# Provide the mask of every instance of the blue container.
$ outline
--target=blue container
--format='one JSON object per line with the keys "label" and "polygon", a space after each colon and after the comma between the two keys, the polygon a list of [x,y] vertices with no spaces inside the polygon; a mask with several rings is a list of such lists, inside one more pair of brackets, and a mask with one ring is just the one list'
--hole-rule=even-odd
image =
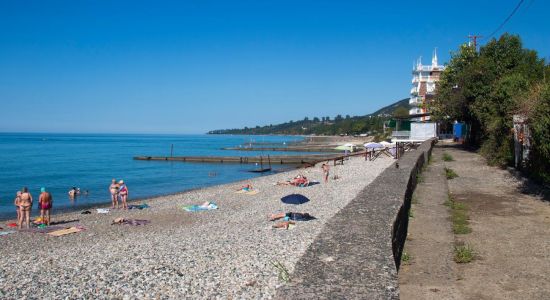
{"label": "blue container", "polygon": [[461,139],[464,138],[465,130],[465,124],[463,123],[456,123],[454,124],[453,125],[453,135],[455,140]]}

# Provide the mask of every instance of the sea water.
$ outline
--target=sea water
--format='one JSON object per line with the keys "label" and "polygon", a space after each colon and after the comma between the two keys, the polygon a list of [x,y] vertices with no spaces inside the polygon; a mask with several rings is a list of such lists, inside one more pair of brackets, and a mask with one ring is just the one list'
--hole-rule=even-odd
{"label": "sea water", "polygon": [[[290,152],[220,150],[224,147],[237,147],[251,143],[275,143],[282,147],[290,142],[301,141],[302,137],[290,136],[244,136],[222,135],[160,135],[76,134],[12,133],[0,133],[0,218],[15,217],[14,198],[17,191],[26,185],[34,198],[33,210],[36,210],[40,188],[45,187],[53,196],[55,209],[75,209],[96,204],[110,203],[109,186],[113,178],[118,180],[123,179],[129,189],[130,200],[174,193],[182,191],[261,176],[262,174],[247,172],[258,167],[251,164],[237,164],[195,163],[160,161],[147,161],[133,160],[133,156],[170,156],[172,150],[174,156],[249,156],[286,154],[298,154]],[[82,194],[73,200],[69,198],[68,191],[73,187],[79,187]],[[217,199],[197,199],[198,203]],[[289,167],[273,165],[274,168]]]}

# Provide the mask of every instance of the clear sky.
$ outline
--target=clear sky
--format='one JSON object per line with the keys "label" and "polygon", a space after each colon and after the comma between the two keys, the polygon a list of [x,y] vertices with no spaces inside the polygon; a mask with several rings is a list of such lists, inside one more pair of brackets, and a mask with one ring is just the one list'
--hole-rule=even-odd
{"label": "clear sky", "polygon": [[[204,133],[209,130],[271,124],[317,116],[364,115],[409,95],[412,63],[419,56],[429,63],[434,46],[438,48],[440,62],[447,62],[450,52],[466,41],[469,33],[489,35],[510,13],[518,2],[514,0],[490,1],[260,1],[73,1],[22,1],[0,0],[0,132],[26,132]],[[525,0],[520,9],[498,34],[506,31],[520,35],[526,47],[537,50],[541,57],[550,58],[550,0]]]}

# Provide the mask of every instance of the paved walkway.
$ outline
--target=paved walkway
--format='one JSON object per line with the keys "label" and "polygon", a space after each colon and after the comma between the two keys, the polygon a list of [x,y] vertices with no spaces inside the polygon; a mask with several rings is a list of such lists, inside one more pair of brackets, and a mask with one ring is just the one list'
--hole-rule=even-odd
{"label": "paved walkway", "polygon": [[[437,161],[425,172],[425,183],[418,187],[417,195],[419,204],[413,206],[414,217],[408,229],[412,239],[406,243],[405,248],[411,256],[411,264],[400,269],[400,295],[403,299],[549,299],[550,291],[550,207],[548,200],[533,194],[526,193],[522,183],[514,178],[505,170],[489,166],[479,154],[442,144],[433,149]],[[444,222],[445,208],[442,203],[446,199],[434,199],[442,198],[447,188],[455,200],[464,204],[469,208],[469,220],[472,233],[454,236],[454,243],[471,245],[475,252],[475,260],[466,264],[456,264],[452,262],[450,230],[450,221]],[[443,164],[457,173],[459,177],[448,181],[446,186],[441,178]],[[444,151],[453,156],[454,161],[444,163],[440,158]]]}
{"label": "paved walkway", "polygon": [[402,263],[399,276],[400,292],[401,299],[439,299],[443,296],[448,299],[458,299],[460,293],[454,285],[457,277],[457,268],[453,260],[453,252],[454,238],[449,219],[449,210],[442,204],[447,200],[448,194],[447,181],[444,175],[444,163],[441,157],[443,152],[441,148],[434,148],[432,155],[432,161],[428,167],[422,174],[422,182],[418,184],[413,197],[412,216],[409,221],[408,237],[405,246],[405,252],[411,256],[409,262]]}

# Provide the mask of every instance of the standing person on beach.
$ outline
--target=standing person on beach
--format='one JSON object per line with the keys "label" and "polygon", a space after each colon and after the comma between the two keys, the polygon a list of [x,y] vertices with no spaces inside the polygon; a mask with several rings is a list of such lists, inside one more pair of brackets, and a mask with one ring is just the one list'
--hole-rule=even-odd
{"label": "standing person on beach", "polygon": [[26,226],[28,229],[30,226],[30,211],[32,207],[32,201],[33,203],[32,195],[28,192],[28,188],[27,187],[23,187],[21,193],[19,203],[20,213],[20,217],[18,221],[18,228],[21,229],[23,221],[25,220]]}
{"label": "standing person on beach", "polygon": [[123,209],[127,209],[127,203],[128,193],[129,195],[128,189],[123,180],[120,180],[119,183],[119,192],[120,198],[122,202]]}
{"label": "standing person on beach", "polygon": [[327,164],[322,164],[322,168],[324,176],[324,182],[327,183],[328,183],[329,173],[329,165]]}
{"label": "standing person on beach", "polygon": [[16,208],[17,216],[17,221],[19,221],[21,213],[19,205],[20,205],[20,199],[21,191],[17,191],[16,196],[14,200],[14,204]]}
{"label": "standing person on beach", "polygon": [[112,205],[112,209],[115,209],[115,205],[117,210],[119,207],[118,200],[119,186],[116,182],[116,178],[115,180],[113,177],[111,185],[109,186],[109,190],[111,195]]}
{"label": "standing person on beach", "polygon": [[[45,188],[43,186],[41,189],[41,193],[39,197],[39,205],[42,222],[47,225],[50,225],[50,215],[53,202],[53,198],[51,194],[52,193],[47,192]],[[47,214],[47,219],[46,217]]]}

